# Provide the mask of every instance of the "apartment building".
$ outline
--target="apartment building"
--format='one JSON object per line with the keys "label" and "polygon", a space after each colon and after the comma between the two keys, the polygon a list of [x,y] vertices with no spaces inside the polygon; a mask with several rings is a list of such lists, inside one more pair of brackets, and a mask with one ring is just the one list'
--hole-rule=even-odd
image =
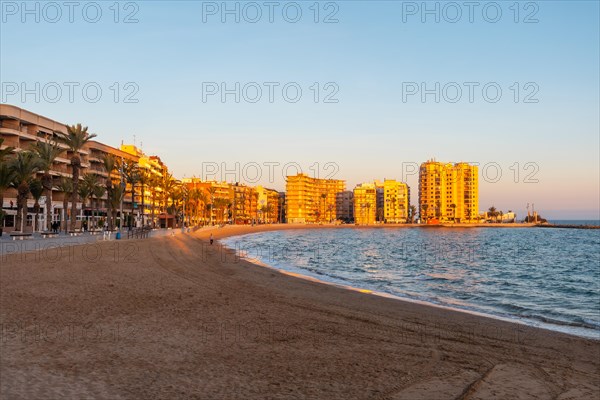
{"label": "apartment building", "polygon": [[354,220],[356,224],[363,225],[368,225],[376,222],[377,212],[377,188],[375,183],[363,183],[356,186],[353,191],[354,203]]}
{"label": "apartment building", "polygon": [[258,221],[258,194],[255,188],[241,184],[236,183],[231,185],[233,191],[232,218],[234,224],[250,224]]}
{"label": "apartment building", "polygon": [[336,204],[336,214],[337,219],[345,222],[349,222],[354,220],[354,195],[353,191],[345,191],[337,193]]}
{"label": "apartment building", "polygon": [[131,144],[121,144],[120,149],[123,152],[134,156],[136,161],[134,161],[137,166],[139,171],[138,178],[134,192],[135,196],[134,209],[136,220],[140,220],[145,226],[152,217],[152,210],[160,207],[163,200],[162,188],[160,186],[162,178],[169,172],[158,156],[147,156],[138,146]]}
{"label": "apartment building", "polygon": [[376,193],[376,221],[382,223],[385,221],[384,212],[384,183],[376,179],[374,182]]}
{"label": "apartment building", "polygon": [[406,223],[408,219],[409,201],[409,188],[407,184],[399,181],[385,179],[383,183],[383,197],[384,219],[384,223]]}
{"label": "apartment building", "polygon": [[[14,147],[16,152],[32,149],[36,142],[45,141],[57,141],[59,133],[67,133],[66,125],[48,118],[14,106],[0,103],[0,136],[4,141],[1,148]],[[106,154],[112,154],[116,159],[136,164],[140,162],[140,155],[116,148],[91,139],[80,151],[81,164],[80,175],[82,180],[86,174],[95,174],[100,184],[105,184],[109,178],[114,185],[121,184],[121,176],[119,171],[112,171],[110,175],[105,169],[103,161]],[[70,194],[62,192],[56,188],[61,178],[72,179],[72,169],[70,162],[72,155],[65,144],[57,142],[58,146],[65,151],[56,158],[50,171],[55,189],[52,193],[52,222],[60,222],[65,225],[63,208],[65,196],[70,200]],[[106,218],[108,203],[107,193],[93,201],[86,199],[80,199],[76,205],[78,210],[75,216],[70,216],[70,206],[67,207],[67,220],[74,218],[78,221],[76,227],[81,228],[83,219],[91,223],[87,227],[97,226],[99,221]],[[1,206],[6,215],[2,226],[8,228],[14,227],[16,212],[16,191],[10,187],[4,194],[4,200]],[[129,195],[123,198],[123,225],[127,225],[128,221],[135,220],[134,203]],[[33,228],[34,200],[29,196],[25,230],[30,232]],[[47,227],[45,212],[41,212],[38,216],[38,227]],[[115,225],[119,226],[121,219],[120,206],[115,219]],[[41,205],[44,209],[47,199],[44,195],[40,200]],[[131,188],[126,187],[128,194]],[[41,177],[41,171],[36,177]]]}
{"label": "apartment building", "polygon": [[464,162],[454,164],[438,162],[433,159],[420,165],[419,184],[419,210],[421,222],[430,223],[478,223],[478,167]]}
{"label": "apartment building", "polygon": [[258,196],[258,212],[259,222],[268,223],[280,222],[280,206],[281,208],[279,192],[273,189],[266,188],[260,185],[255,188]]}
{"label": "apartment building", "polygon": [[294,176],[287,176],[286,181],[286,213],[288,223],[313,223],[332,222],[337,219],[337,203],[338,193],[345,191],[345,181],[341,180],[313,178],[305,174],[299,174]]}

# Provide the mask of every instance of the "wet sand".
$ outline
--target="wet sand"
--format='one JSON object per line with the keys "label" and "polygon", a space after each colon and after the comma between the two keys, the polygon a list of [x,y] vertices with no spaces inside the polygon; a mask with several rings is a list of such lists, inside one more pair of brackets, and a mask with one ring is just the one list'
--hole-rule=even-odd
{"label": "wet sand", "polygon": [[[590,399],[600,398],[600,342],[446,309],[381,297],[297,278],[247,262],[219,245],[218,238],[269,229],[299,229],[307,226],[274,226],[270,227],[230,227],[162,238],[107,242],[2,256],[0,263],[0,399],[108,398],[291,399]],[[217,242],[211,247],[207,239],[212,231]]]}

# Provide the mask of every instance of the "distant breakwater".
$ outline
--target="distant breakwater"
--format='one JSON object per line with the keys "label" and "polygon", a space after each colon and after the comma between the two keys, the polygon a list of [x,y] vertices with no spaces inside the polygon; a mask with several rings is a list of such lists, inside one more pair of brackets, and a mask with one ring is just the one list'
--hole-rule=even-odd
{"label": "distant breakwater", "polygon": [[558,228],[577,229],[600,229],[600,226],[594,225],[573,225],[553,224],[538,224],[540,225],[536,225],[536,227],[545,228]]}

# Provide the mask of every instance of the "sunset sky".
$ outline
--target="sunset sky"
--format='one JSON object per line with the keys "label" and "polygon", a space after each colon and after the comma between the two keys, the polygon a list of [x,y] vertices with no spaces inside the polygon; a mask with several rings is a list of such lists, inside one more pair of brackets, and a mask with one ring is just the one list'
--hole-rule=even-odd
{"label": "sunset sky", "polygon": [[[430,158],[451,162],[466,161],[480,163],[480,207],[517,211],[522,217],[529,202],[545,217],[571,219],[600,218],[599,33],[599,3],[595,1],[561,1],[521,2],[517,11],[512,2],[499,2],[499,11],[483,1],[475,10],[444,8],[445,2],[427,2],[431,10],[439,9],[439,16],[423,13],[422,2],[364,1],[320,2],[316,16],[314,2],[277,2],[270,23],[269,9],[261,5],[260,16],[245,2],[228,2],[228,7],[239,10],[239,23],[233,14],[222,14],[221,2],[177,1],[122,2],[117,16],[112,2],[100,2],[101,17],[81,2],[69,21],[68,8],[61,9],[62,17],[38,2],[27,3],[36,15],[24,14],[21,2],[3,2],[0,30],[0,62],[1,100],[67,124],[82,123],[99,135],[98,140],[114,146],[135,141],[146,153],[159,155],[178,178],[203,175],[214,164],[233,170],[239,161],[239,177],[232,171],[225,178],[284,190],[283,166],[296,163],[313,176],[318,162],[321,177],[330,176],[346,180],[349,189],[359,182],[407,177],[415,205],[418,185],[412,167]],[[222,102],[220,84],[232,89],[240,82],[239,103],[231,93]],[[102,96],[85,98],[82,87],[89,83],[102,89]],[[68,82],[75,82],[73,98],[69,100]],[[297,102],[291,101],[297,87],[303,91]],[[262,179],[255,180],[256,164],[261,165]],[[431,92],[422,99],[422,82]],[[273,89],[273,102],[269,101],[269,84]],[[263,94],[256,102],[256,85]],[[288,97],[281,89],[288,83]]]}

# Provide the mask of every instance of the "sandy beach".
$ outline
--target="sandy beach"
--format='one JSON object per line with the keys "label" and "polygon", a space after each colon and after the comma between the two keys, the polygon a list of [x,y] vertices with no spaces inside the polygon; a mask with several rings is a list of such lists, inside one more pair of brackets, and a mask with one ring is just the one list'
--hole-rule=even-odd
{"label": "sandy beach", "polygon": [[[43,250],[33,253],[2,255],[0,262],[0,399],[55,399],[59,398],[146,399],[486,399],[600,399],[600,342],[451,310],[382,297],[299,278],[247,262],[219,244],[218,238],[271,229],[304,229],[308,226],[246,226],[199,230],[195,233],[150,239],[104,242]],[[211,232],[218,241],[211,247],[207,240]]]}

